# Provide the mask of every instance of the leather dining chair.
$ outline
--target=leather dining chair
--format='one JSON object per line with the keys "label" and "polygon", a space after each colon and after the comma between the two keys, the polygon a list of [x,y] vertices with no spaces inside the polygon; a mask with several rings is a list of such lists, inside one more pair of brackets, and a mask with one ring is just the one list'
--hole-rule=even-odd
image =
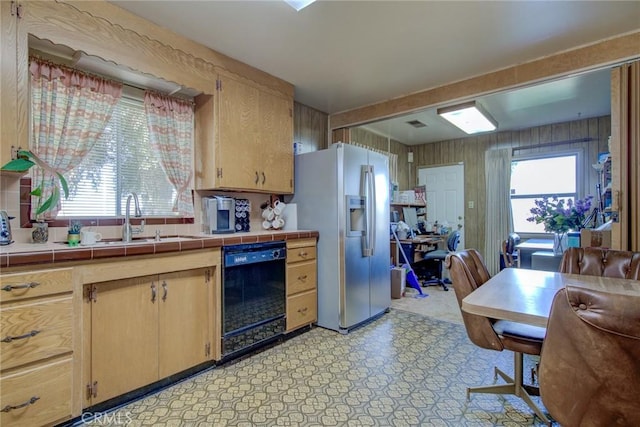
{"label": "leather dining chair", "polygon": [[507,238],[507,239],[502,242],[502,251],[503,263],[505,268],[514,267],[519,267],[519,254],[514,258],[513,254],[517,252],[516,245],[519,243],[520,239],[519,235],[515,233],[510,233]]}
{"label": "leather dining chair", "polygon": [[581,426],[640,426],[640,297],[610,293],[571,286],[567,286],[555,294],[547,326],[547,333],[541,353],[539,373],[539,383],[542,400],[550,415],[564,427]]}
{"label": "leather dining chair", "polygon": [[[483,348],[498,351],[509,350],[514,353],[514,376],[510,377],[495,366],[494,371],[495,379],[499,376],[507,383],[467,388],[467,399],[473,393],[511,394],[519,397],[524,400],[527,404],[544,423],[550,426],[550,421],[530,397],[539,395],[538,387],[523,384],[523,354],[540,355],[543,340],[546,332],[544,328],[509,321],[492,319],[483,316],[471,314],[461,310],[463,320],[469,339],[476,345]],[[490,276],[483,259],[479,252],[473,248],[447,255],[445,265],[449,270],[458,303],[462,308],[462,300],[468,295],[489,280]]]}
{"label": "leather dining chair", "polygon": [[560,272],[565,273],[629,279],[640,280],[640,252],[623,251],[619,250],[605,249],[594,247],[588,247],[586,248],[568,248],[563,255],[560,267]]}

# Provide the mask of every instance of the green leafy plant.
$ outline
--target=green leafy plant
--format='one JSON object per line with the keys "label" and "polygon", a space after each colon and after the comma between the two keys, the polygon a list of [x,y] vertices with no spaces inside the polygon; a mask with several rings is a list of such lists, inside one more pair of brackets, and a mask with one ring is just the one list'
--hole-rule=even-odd
{"label": "green leafy plant", "polygon": [[44,201],[43,196],[45,180],[45,173],[43,173],[39,184],[29,193],[38,199],[35,215],[36,219],[46,212],[54,209],[57,205],[60,199],[61,194],[60,190],[61,188],[66,200],[68,198],[69,190],[67,181],[63,176],[32,152],[28,150],[19,150],[16,158],[4,165],[1,169],[5,171],[20,172],[25,172],[34,166],[38,166],[43,172],[47,172],[52,175],[57,182],[54,186],[52,194]]}
{"label": "green leafy plant", "polygon": [[68,234],[79,234],[83,225],[82,224],[81,222],[77,221],[71,221],[71,222],[68,227]]}

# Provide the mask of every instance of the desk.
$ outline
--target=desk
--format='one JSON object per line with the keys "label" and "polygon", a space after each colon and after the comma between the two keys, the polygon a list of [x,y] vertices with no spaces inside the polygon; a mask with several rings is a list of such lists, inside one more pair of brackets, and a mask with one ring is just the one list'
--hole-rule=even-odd
{"label": "desk", "polygon": [[562,273],[523,269],[507,268],[500,272],[462,300],[462,309],[466,312],[496,319],[502,319],[539,326],[546,327],[553,298],[558,290],[567,286],[574,286],[626,295],[640,296],[640,281],[594,276],[566,274]]}
{"label": "desk", "polygon": [[545,251],[536,251],[531,254],[531,269],[536,270],[543,270],[547,271],[556,272],[560,270],[560,266],[562,259],[563,254],[554,254],[553,252]]}
{"label": "desk", "polygon": [[520,266],[522,268],[532,268],[531,261],[532,263],[531,257],[534,252],[539,251],[546,251],[553,252],[553,240],[543,239],[529,239],[515,246],[519,252]]}
{"label": "desk", "polygon": [[[411,263],[421,259],[425,253],[438,249],[438,245],[444,242],[443,238],[438,235],[419,235],[412,239],[400,239],[401,244],[411,245],[411,253],[405,252]],[[391,253],[392,259],[391,261],[393,265],[400,265],[405,263],[404,259],[400,254],[395,239],[391,239]],[[418,257],[414,256],[419,253]]]}

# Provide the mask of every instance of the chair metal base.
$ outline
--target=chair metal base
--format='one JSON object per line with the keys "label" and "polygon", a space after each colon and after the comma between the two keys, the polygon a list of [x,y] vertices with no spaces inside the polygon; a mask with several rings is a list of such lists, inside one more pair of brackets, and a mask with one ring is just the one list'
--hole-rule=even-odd
{"label": "chair metal base", "polygon": [[539,391],[538,387],[527,385],[523,383],[523,354],[518,352],[514,352],[514,374],[515,380],[496,367],[494,369],[494,382],[499,375],[507,384],[484,386],[467,388],[467,400],[470,400],[470,393],[508,394],[514,395],[521,398],[545,424],[551,427],[552,423],[541,410],[532,400],[530,396],[539,396]]}

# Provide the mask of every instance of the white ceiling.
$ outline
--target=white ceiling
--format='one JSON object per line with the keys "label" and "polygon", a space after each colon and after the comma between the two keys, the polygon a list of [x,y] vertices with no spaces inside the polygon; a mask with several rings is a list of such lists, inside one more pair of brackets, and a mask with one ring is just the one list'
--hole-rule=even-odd
{"label": "white ceiling", "polygon": [[[609,37],[640,29],[640,1],[318,1],[297,12],[283,1],[110,1],[121,7],[197,42],[294,84],[296,101],[330,114],[372,104],[528,61]],[[481,101],[499,123],[500,130],[525,127],[570,119],[590,117],[609,113],[608,73],[600,73],[506,94],[481,97]],[[418,138],[419,142],[462,137],[446,131],[448,126],[434,121],[428,112],[419,116],[427,121],[427,136]],[[394,134],[394,138],[409,144],[416,143],[416,138]],[[385,123],[386,128],[397,126]]]}

